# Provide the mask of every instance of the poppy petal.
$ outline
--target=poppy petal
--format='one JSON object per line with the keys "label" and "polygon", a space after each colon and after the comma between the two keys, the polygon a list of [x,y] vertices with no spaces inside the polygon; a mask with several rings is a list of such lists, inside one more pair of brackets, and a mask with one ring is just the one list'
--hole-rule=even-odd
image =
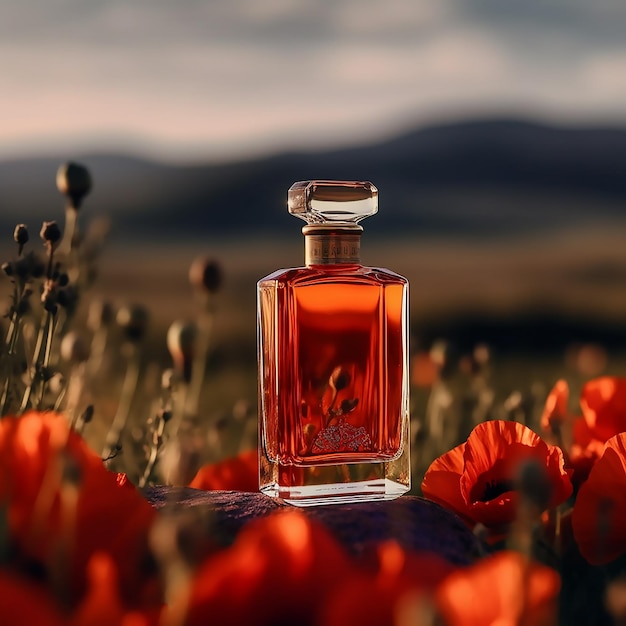
{"label": "poppy petal", "polygon": [[561,379],[557,381],[547,397],[540,422],[541,428],[546,433],[552,433],[561,426],[568,416],[569,386],[565,380]]}
{"label": "poppy petal", "polygon": [[574,536],[582,555],[590,564],[597,565],[608,563],[626,552],[626,433],[621,433],[607,442],[604,452],[592,468],[586,481],[582,484],[575,503],[572,518]]}
{"label": "poppy petal", "polygon": [[580,402],[584,417],[595,438],[605,442],[616,434],[626,431],[626,378],[606,376],[589,381],[583,387]]}
{"label": "poppy petal", "polygon": [[232,490],[248,492],[257,492],[259,487],[258,453],[255,449],[241,453],[235,457],[201,467],[189,485],[193,488],[203,490]]}
{"label": "poppy petal", "polygon": [[448,626],[474,626],[480,624],[523,624],[527,626],[550,625],[556,623],[556,605],[561,582],[558,573],[549,567],[528,561],[519,552],[501,551],[480,561],[473,565],[453,572],[439,587],[436,594],[436,602]]}
{"label": "poppy petal", "polygon": [[463,443],[434,460],[429,467],[424,476],[421,486],[423,496],[437,503],[454,512],[470,524],[472,519],[465,501],[460,492],[460,479],[464,469],[464,451],[467,444]]}

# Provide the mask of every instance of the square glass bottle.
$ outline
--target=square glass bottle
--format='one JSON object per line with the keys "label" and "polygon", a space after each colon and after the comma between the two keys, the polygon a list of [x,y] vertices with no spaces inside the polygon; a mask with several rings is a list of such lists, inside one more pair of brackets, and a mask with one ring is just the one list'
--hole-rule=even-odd
{"label": "square glass bottle", "polygon": [[370,182],[317,180],[294,183],[288,194],[289,212],[305,220],[305,266],[277,271],[259,281],[257,293],[259,389],[259,441],[260,491],[298,506],[395,498],[410,489],[408,337],[408,280],[388,269],[365,267],[360,262],[360,240],[363,230],[358,221],[378,211],[378,191]]}

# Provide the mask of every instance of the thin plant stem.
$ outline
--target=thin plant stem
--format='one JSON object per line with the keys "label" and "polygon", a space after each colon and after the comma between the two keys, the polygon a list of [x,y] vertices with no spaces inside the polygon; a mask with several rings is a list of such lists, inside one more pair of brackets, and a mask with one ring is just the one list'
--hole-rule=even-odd
{"label": "thin plant stem", "polygon": [[82,362],[73,367],[71,372],[69,381],[65,389],[67,390],[67,400],[65,412],[70,420],[70,427],[74,430],[79,414],[78,410],[85,386],[85,374],[86,364]]}
{"label": "thin plant stem", "polygon": [[8,404],[11,393],[11,385],[15,371],[15,361],[16,349],[22,318],[19,307],[23,297],[25,285],[23,280],[19,279],[14,283],[13,298],[13,310],[4,346],[6,349],[6,358],[2,360],[1,366],[4,379],[2,394],[0,401],[0,416],[5,415],[8,408]]}
{"label": "thin plant stem", "polygon": [[195,414],[186,412],[188,407],[189,385],[183,381],[177,387],[172,393],[172,401],[173,407],[171,423],[169,428],[168,439],[174,439],[178,434],[182,425],[186,423],[189,417],[194,418]]}
{"label": "thin plant stem", "polygon": [[127,368],[122,388],[119,404],[110,429],[107,435],[105,447],[102,452],[102,459],[110,459],[115,448],[119,443],[126,426],[130,413],[140,375],[140,352],[137,346],[133,346],[133,353]]}
{"label": "thin plant stem", "polygon": [[50,311],[46,311],[45,317],[40,326],[32,365],[33,369],[32,377],[25,391],[20,408],[20,412],[24,412],[28,407],[38,378],[42,376],[44,364],[49,347],[49,337],[54,325],[54,314]]}
{"label": "thin plant stem", "polygon": [[42,372],[41,382],[39,392],[39,396],[37,404],[37,408],[40,409],[43,401],[47,384],[47,379],[43,375],[50,362],[52,342],[54,335],[56,315],[50,314],[46,338],[44,354],[43,360],[40,367]]}
{"label": "thin plant stem", "polygon": [[139,480],[138,487],[142,488],[146,486],[155,466],[158,456],[160,446],[163,436],[165,424],[165,420],[162,415],[158,415],[156,426],[153,432],[153,440],[150,449],[150,453],[148,457],[145,469],[143,474]]}
{"label": "thin plant stem", "polygon": [[205,378],[207,361],[214,318],[213,306],[209,303],[206,309],[203,313],[199,321],[199,327],[200,331],[197,343],[197,351],[193,360],[192,367],[191,379],[189,383],[183,408],[183,412],[185,416],[197,416],[200,404],[200,398]]}
{"label": "thin plant stem", "polygon": [[53,407],[53,411],[58,412],[60,409],[62,405],[64,399],[66,395],[68,389],[69,383],[65,383],[62,388],[58,395],[54,405]]}

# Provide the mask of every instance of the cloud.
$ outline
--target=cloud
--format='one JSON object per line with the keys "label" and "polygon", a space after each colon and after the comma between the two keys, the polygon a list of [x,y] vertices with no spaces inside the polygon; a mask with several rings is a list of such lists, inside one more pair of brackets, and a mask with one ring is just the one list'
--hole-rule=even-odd
{"label": "cloud", "polygon": [[626,5],[620,0],[559,0],[504,3],[499,0],[272,0],[133,0],[82,1],[74,0],[5,0],[0,5],[0,58],[4,59],[1,72],[0,125],[4,154],[42,143],[82,142],[86,145],[145,145],[168,154],[221,153],[302,144],[365,139],[406,123],[465,114],[528,110],[559,117],[609,116],[624,120],[626,39]]}

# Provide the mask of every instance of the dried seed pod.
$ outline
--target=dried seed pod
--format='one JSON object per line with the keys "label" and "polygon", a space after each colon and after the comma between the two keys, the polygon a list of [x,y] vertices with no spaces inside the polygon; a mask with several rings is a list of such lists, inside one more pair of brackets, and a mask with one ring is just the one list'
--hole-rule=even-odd
{"label": "dried seed pod", "polygon": [[81,165],[73,162],[69,162],[60,166],[57,172],[56,181],[58,190],[69,198],[74,208],[78,209],[82,203],[83,198],[89,193],[92,187],[92,180],[88,169]]}
{"label": "dried seed pod", "polygon": [[69,312],[73,312],[78,304],[79,295],[77,289],[71,285],[70,285],[58,290],[58,304],[63,307]]}
{"label": "dried seed pod", "polygon": [[14,240],[20,247],[26,244],[29,239],[29,235],[27,227],[25,224],[19,224],[15,226],[14,236]]}
{"label": "dried seed pod", "polygon": [[190,267],[189,274],[189,280],[193,287],[200,291],[205,291],[209,293],[214,293],[218,291],[222,282],[222,272],[221,267],[217,261],[208,257],[197,257]]}
{"label": "dried seed pod", "polygon": [[61,238],[61,231],[56,221],[44,221],[40,232],[40,236],[44,241],[53,245],[59,242]]}

